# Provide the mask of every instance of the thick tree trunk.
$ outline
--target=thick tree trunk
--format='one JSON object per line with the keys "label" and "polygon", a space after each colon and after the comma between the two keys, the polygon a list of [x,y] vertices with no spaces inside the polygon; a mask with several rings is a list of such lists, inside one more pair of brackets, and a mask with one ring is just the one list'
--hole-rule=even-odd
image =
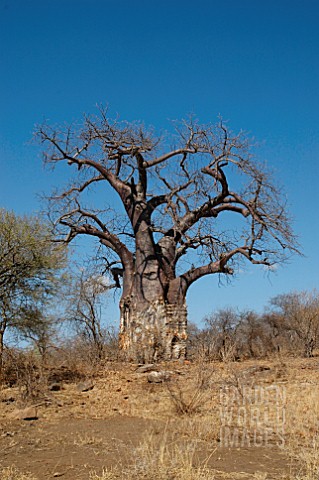
{"label": "thick tree trunk", "polygon": [[185,300],[186,290],[181,288],[181,280],[175,277],[175,243],[173,237],[164,237],[160,243],[156,246],[150,226],[150,212],[142,198],[141,203],[135,206],[132,223],[135,231],[136,251],[135,259],[125,263],[125,268],[123,274],[123,295],[120,304],[121,317],[120,322],[120,347],[127,352],[129,358],[140,363],[182,358],[186,357],[187,323],[187,313]]}
{"label": "thick tree trunk", "polygon": [[305,341],[304,350],[304,356],[305,358],[309,358],[313,357],[313,353],[315,346],[315,341],[312,339],[310,339]]}
{"label": "thick tree trunk", "polygon": [[185,302],[173,304],[165,302],[162,298],[143,304],[134,303],[127,299],[122,299],[120,306],[121,313],[120,330],[120,347],[127,352],[129,358],[140,363],[145,363],[166,360],[185,358],[186,354],[187,326],[187,311]]}
{"label": "thick tree trunk", "polygon": [[0,330],[0,386],[2,382],[3,370],[3,362],[4,344],[4,331]]}

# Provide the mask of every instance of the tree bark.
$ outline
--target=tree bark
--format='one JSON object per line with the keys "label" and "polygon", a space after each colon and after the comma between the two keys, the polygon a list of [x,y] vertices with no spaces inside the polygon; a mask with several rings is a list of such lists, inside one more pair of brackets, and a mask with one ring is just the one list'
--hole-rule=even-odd
{"label": "tree bark", "polygon": [[187,325],[186,290],[181,287],[181,282],[179,278],[168,279],[159,262],[152,260],[152,267],[148,264],[142,271],[138,267],[133,277],[130,290],[123,294],[120,304],[120,331],[119,340],[121,349],[125,351],[130,359],[142,363],[156,362],[162,360],[182,359],[186,357]]}
{"label": "tree bark", "polygon": [[0,330],[0,386],[2,382],[3,368],[3,361],[4,343],[4,331]]}
{"label": "tree bark", "polygon": [[127,352],[129,358],[140,363],[185,358],[186,354],[187,326],[186,288],[181,289],[181,279],[175,276],[175,265],[176,245],[171,237],[164,237],[156,246],[151,228],[150,212],[143,198],[140,203],[133,209],[131,219],[135,234],[136,254],[133,262],[124,262],[123,283],[123,294],[120,304],[120,348]]}
{"label": "tree bark", "polygon": [[310,340],[306,340],[304,347],[304,357],[307,358],[311,358],[313,357],[313,353],[315,346],[315,341],[312,339],[308,339]]}
{"label": "tree bark", "polygon": [[120,345],[121,349],[127,352],[129,358],[140,363],[147,363],[162,360],[183,359],[186,355],[187,327],[187,313],[186,302],[182,303],[169,303],[162,298],[141,304],[135,302],[133,298],[123,298],[120,304]]}

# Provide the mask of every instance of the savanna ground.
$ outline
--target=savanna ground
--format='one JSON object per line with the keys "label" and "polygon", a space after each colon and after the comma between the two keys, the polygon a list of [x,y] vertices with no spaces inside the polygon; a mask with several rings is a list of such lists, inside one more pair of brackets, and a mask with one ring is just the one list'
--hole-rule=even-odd
{"label": "savanna ground", "polygon": [[319,359],[278,358],[270,360],[231,362],[192,362],[161,364],[156,369],[168,372],[169,379],[161,383],[149,383],[149,372],[140,373],[136,365],[108,361],[93,375],[87,376],[85,385],[67,375],[63,366],[46,373],[46,387],[38,387],[37,397],[26,396],[27,385],[2,388],[0,394],[0,480],[39,480],[52,478],[94,480],[130,479],[185,480],[253,479],[258,480],[319,480]]}

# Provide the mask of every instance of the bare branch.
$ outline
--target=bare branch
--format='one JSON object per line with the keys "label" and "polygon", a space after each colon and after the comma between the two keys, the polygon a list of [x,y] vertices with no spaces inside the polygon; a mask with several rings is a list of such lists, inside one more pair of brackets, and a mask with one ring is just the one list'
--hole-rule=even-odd
{"label": "bare branch", "polygon": [[265,265],[269,266],[270,264],[267,259],[256,260],[253,256],[253,254],[257,254],[262,255],[262,252],[256,250],[252,251],[247,246],[243,246],[234,249],[226,254],[221,255],[220,259],[214,262],[210,262],[209,264],[195,268],[192,268],[185,273],[180,276],[186,280],[188,287],[197,280],[202,277],[206,275],[217,273],[221,273],[229,275],[232,275],[234,272],[232,268],[228,267],[228,262],[236,255],[241,255],[245,257],[251,263],[257,265]]}
{"label": "bare branch", "polygon": [[173,151],[172,151],[154,159],[149,161],[144,162],[144,168],[150,168],[160,164],[173,157],[181,155],[185,155],[187,153],[196,153],[196,151],[191,149],[178,149]]}
{"label": "bare branch", "polygon": [[[276,188],[270,174],[265,167],[257,163],[249,150],[249,141],[242,133],[234,134],[221,119],[217,125],[201,125],[194,117],[176,126],[176,134],[170,141],[163,137],[155,136],[152,129],[147,129],[141,124],[109,120],[106,110],[101,109],[99,117],[86,117],[83,126],[77,130],[72,128],[55,130],[45,127],[39,130],[40,140],[50,146],[44,157],[51,164],[62,162],[77,167],[77,177],[62,193],[53,197],[53,212],[59,232],[68,243],[79,235],[89,235],[97,238],[106,251],[121,261],[126,292],[135,290],[134,296],[141,302],[159,297],[165,298],[172,282],[178,283],[178,275],[187,261],[188,254],[195,266],[182,275],[187,285],[204,275],[217,273],[230,275],[237,264],[243,259],[253,264],[269,265],[283,261],[298,248],[280,189]],[[97,197],[103,204],[104,211],[87,205],[91,186],[97,182],[107,187],[105,198]],[[114,189],[122,205],[108,206],[108,197]]]}
{"label": "bare branch", "polygon": [[78,192],[76,193],[81,193],[94,183],[99,182],[105,179],[104,176],[100,175],[99,176],[95,176],[85,182],[79,186],[73,186],[68,190],[64,191],[61,195],[56,195],[52,196],[53,201],[54,200],[60,200],[66,197],[68,197],[73,193]]}

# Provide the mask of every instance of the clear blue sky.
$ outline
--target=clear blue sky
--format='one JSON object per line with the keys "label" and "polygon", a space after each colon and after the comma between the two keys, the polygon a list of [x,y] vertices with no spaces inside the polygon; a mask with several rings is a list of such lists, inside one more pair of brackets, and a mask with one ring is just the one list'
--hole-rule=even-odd
{"label": "clear blue sky", "polygon": [[293,259],[290,264],[269,277],[263,270],[250,266],[228,286],[219,287],[217,277],[207,277],[192,287],[188,297],[191,320],[197,321],[214,309],[230,305],[261,310],[270,297],[293,290],[318,288],[319,255],[318,250],[319,231],[317,197],[319,170],[319,3],[314,0],[227,1],[152,0],[0,0],[1,75],[0,80],[0,205],[20,213],[33,212],[41,208],[36,193],[47,192],[64,180],[57,175],[42,170],[39,148],[29,143],[35,124],[47,119],[52,123],[69,122],[80,118],[83,112],[94,112],[96,104],[109,104],[113,113],[118,112],[123,119],[143,121],[160,129],[169,127],[168,120],[181,118],[194,111],[202,122],[216,121],[218,113],[228,120],[233,130],[243,129],[260,142],[259,156],[275,169],[281,184],[285,185],[290,207],[305,257]]}

